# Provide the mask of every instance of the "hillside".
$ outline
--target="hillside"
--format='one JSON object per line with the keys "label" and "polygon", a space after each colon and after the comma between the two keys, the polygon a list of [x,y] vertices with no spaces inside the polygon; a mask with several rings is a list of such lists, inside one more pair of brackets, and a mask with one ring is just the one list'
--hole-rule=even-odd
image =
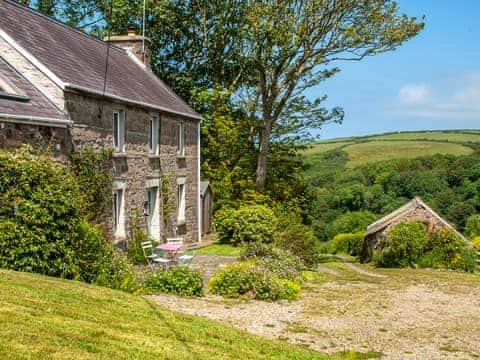
{"label": "hillside", "polygon": [[480,131],[470,130],[451,131],[403,132],[360,137],[334,139],[315,143],[303,153],[307,168],[305,173],[310,184],[317,189],[317,197],[311,213],[311,220],[317,237],[326,241],[341,232],[364,231],[367,225],[376,219],[389,213],[416,196],[421,197],[442,216],[456,226],[459,231],[463,231],[469,217],[480,212]]}
{"label": "hillside", "polygon": [[278,341],[267,340],[212,321],[204,320],[198,317],[177,314],[155,305],[141,297],[73,281],[69,281],[32,274],[0,270],[0,359],[66,359],[236,359],[323,359],[328,358],[317,353]]}
{"label": "hillside", "polygon": [[412,158],[437,154],[468,155],[474,151],[468,146],[471,144],[480,144],[480,131],[476,130],[453,130],[447,131],[403,132],[359,137],[341,138],[322,141],[315,143],[308,149],[304,153],[307,162],[315,168],[325,152],[333,150],[340,150],[344,152],[348,155],[347,167],[353,167],[366,164],[366,163],[401,158]]}

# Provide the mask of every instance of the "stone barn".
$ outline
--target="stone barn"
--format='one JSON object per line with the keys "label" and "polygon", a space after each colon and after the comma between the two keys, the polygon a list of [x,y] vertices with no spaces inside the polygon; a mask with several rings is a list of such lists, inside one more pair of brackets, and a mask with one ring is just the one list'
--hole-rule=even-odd
{"label": "stone barn", "polygon": [[444,229],[451,231],[466,241],[466,239],[450,224],[442,218],[419,197],[416,197],[398,209],[373,223],[367,227],[362,253],[361,257],[363,261],[370,261],[374,250],[381,243],[386,240],[388,232],[394,227],[400,223],[416,221],[424,223],[428,228],[428,232]]}

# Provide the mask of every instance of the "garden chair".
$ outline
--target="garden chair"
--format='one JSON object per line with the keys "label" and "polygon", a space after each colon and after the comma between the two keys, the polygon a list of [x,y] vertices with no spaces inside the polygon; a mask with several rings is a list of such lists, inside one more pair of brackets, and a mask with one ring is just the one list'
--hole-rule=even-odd
{"label": "garden chair", "polygon": [[195,251],[199,248],[197,244],[191,244],[186,247],[186,248],[183,254],[177,257],[178,265],[181,266],[185,266],[190,267],[190,265],[195,255]]}
{"label": "garden chair", "polygon": [[145,258],[150,266],[153,268],[153,264],[158,264],[162,266],[164,268],[168,268],[170,263],[173,261],[165,257],[160,254],[155,254],[154,249],[151,241],[147,241],[141,243],[142,250]]}

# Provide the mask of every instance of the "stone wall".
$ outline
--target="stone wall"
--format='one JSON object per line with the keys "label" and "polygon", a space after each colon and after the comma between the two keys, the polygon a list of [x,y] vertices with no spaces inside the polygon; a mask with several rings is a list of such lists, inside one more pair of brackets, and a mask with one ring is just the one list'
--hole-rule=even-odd
{"label": "stone wall", "polygon": [[54,157],[63,162],[68,160],[67,154],[70,152],[71,145],[68,130],[65,128],[17,123],[3,122],[0,119],[0,148],[8,150],[21,147],[22,145],[27,144],[43,152],[51,153]]}
{"label": "stone wall", "polygon": [[[198,167],[197,136],[198,122],[165,114],[156,113],[140,107],[104,100],[80,93],[67,92],[65,95],[66,103],[65,107],[74,123],[71,130],[73,149],[83,149],[92,148],[97,151],[106,148],[113,149],[113,112],[121,110],[125,115],[125,152],[113,154],[114,162],[115,178],[125,184],[125,214],[128,236],[128,221],[139,211],[141,225],[146,227],[146,218],[142,216],[144,203],[147,199],[147,182],[158,180],[160,195],[162,191],[162,179],[168,179],[170,184],[168,197],[159,196],[160,204],[160,221],[162,237],[183,236],[186,242],[198,242],[198,192],[197,175]],[[148,132],[149,120],[152,115],[160,116],[159,155],[150,154],[148,147]],[[185,177],[186,208],[185,215],[186,220],[184,224],[178,224],[176,220],[177,196],[177,177]],[[184,122],[185,134],[185,156],[177,156],[177,122]],[[112,219],[112,208],[104,215],[105,219]],[[110,233],[114,230],[111,221],[105,224]],[[164,209],[172,209],[168,214],[163,214]]]}

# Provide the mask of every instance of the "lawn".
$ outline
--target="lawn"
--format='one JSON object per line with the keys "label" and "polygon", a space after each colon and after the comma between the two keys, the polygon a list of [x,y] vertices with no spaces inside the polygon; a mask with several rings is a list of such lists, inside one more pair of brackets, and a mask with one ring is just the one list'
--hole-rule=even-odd
{"label": "lawn", "polygon": [[196,251],[196,254],[203,254],[223,256],[232,256],[236,257],[240,256],[244,248],[243,246],[234,246],[226,244],[221,244],[215,243],[202,248]]}
{"label": "lawn", "polygon": [[196,359],[327,359],[325,355],[279,341],[269,340],[237,330],[230,326],[192,316],[178,314],[157,306],[145,298],[78,282],[58,279],[32,274],[0,270],[0,359]]}
{"label": "lawn", "polygon": [[471,148],[458,144],[445,142],[419,141],[369,141],[371,142],[360,143],[346,146],[342,150],[348,153],[349,159],[347,166],[352,167],[374,162],[402,158],[415,158],[421,156],[427,156],[437,154],[467,155],[473,152]]}

